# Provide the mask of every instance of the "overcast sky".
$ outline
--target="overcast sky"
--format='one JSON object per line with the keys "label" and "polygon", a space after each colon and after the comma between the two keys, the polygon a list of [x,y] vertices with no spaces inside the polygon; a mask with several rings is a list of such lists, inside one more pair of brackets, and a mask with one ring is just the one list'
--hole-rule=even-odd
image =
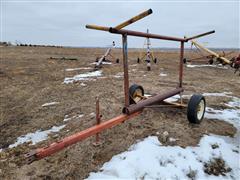
{"label": "overcast sky", "polygon": [[[203,42],[209,47],[240,48],[239,37],[239,1],[177,1],[171,2],[167,1],[163,2],[145,1],[84,1],[53,1],[46,0],[39,1],[29,0],[21,1],[1,0],[1,41],[6,41],[36,44],[45,44],[69,46],[99,46],[104,47],[109,46],[114,39],[117,46],[121,46],[121,36],[104,32],[86,29],[85,24],[93,24],[107,26],[114,26],[147,9],[152,8],[153,14],[125,28],[127,29],[145,32],[148,27],[150,32],[163,35],[182,37],[185,35],[189,36],[215,29],[216,33],[199,39],[199,42]],[[179,43],[173,42],[155,40],[151,40],[153,47],[179,47]],[[128,47],[143,47],[144,38],[128,37]]]}

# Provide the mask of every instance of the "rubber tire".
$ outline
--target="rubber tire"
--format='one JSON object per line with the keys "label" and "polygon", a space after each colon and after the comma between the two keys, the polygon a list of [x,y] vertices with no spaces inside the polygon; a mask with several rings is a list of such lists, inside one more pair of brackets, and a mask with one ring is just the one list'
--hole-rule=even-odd
{"label": "rubber tire", "polygon": [[157,58],[154,58],[154,62],[156,65],[157,61]]}
{"label": "rubber tire", "polygon": [[151,67],[149,65],[147,68],[148,71],[151,71]]}
{"label": "rubber tire", "polygon": [[134,84],[130,86],[129,91],[129,103],[132,104],[136,104],[136,103],[132,98],[134,94],[134,92],[138,89],[140,89],[142,92],[142,96],[144,96],[144,90],[142,86],[135,84]]}
{"label": "rubber tire", "polygon": [[140,63],[140,59],[138,57],[137,62],[138,63]]}
{"label": "rubber tire", "polygon": [[116,63],[119,63],[119,59],[116,59]]}
{"label": "rubber tire", "polygon": [[187,59],[185,58],[183,58],[183,63],[186,64],[187,63]]}
{"label": "rubber tire", "polygon": [[[204,96],[200,94],[194,94],[190,99],[188,104],[187,111],[187,117],[189,122],[192,123],[196,124],[200,124],[204,116],[206,106],[206,102]],[[198,120],[197,114],[197,110],[199,103],[203,100],[204,102],[204,109],[202,117],[199,119]]]}

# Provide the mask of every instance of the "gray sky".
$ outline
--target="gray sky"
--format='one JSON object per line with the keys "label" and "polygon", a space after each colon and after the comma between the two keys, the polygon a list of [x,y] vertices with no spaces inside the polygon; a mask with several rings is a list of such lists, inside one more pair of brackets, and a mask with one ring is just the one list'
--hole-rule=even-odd
{"label": "gray sky", "polygon": [[[147,9],[152,8],[153,14],[125,28],[127,29],[145,32],[148,27],[152,33],[171,36],[182,37],[185,35],[189,36],[216,29],[216,33],[199,39],[199,42],[204,42],[209,47],[240,48],[239,37],[239,1],[174,1],[157,2],[151,1],[104,1],[106,2],[94,1],[50,1],[45,0],[39,1],[29,0],[21,1],[1,0],[1,41],[8,41],[15,42],[16,40],[23,43],[60,45],[69,46],[100,46],[105,47],[111,44],[114,39],[117,46],[121,46],[121,36],[104,32],[86,29],[85,24],[93,24],[107,26],[115,26],[123,21],[128,19]],[[179,47],[179,43],[173,42],[155,40],[151,40],[153,47]],[[144,38],[128,37],[128,47],[143,47]]]}

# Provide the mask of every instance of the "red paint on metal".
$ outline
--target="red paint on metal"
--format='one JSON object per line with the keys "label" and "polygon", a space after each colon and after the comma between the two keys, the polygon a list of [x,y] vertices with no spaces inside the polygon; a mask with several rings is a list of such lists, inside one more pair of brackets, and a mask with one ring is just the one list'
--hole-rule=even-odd
{"label": "red paint on metal", "polygon": [[33,155],[35,156],[35,160],[38,160],[51,155],[69,146],[87,138],[100,132],[106,129],[110,128],[123,122],[131,118],[140,114],[142,112],[140,111],[129,115],[123,114],[94,126],[65,138],[57,142],[55,142],[46,147],[35,150],[35,152]]}

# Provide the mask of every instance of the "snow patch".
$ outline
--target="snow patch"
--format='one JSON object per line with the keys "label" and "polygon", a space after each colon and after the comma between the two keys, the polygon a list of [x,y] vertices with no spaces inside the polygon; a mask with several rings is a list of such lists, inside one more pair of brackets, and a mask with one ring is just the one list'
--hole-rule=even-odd
{"label": "snow patch", "polygon": [[49,102],[51,103],[46,103],[41,106],[44,107],[56,105],[60,103],[61,102]]}
{"label": "snow patch", "polygon": [[122,78],[124,74],[123,72],[120,72],[115,75],[113,76],[116,78]]}
{"label": "snow patch", "polygon": [[[111,62],[107,62],[103,61],[102,64],[105,65],[111,65],[113,63]],[[96,66],[97,62],[93,62],[92,64],[91,62],[91,65],[95,64]]]}
{"label": "snow patch", "polygon": [[79,114],[81,115],[77,115],[70,117],[67,115],[66,114],[63,121],[66,122],[74,119],[78,119],[83,117],[85,115],[83,114]]}
{"label": "snow patch", "polygon": [[[131,146],[129,150],[113,157],[111,160],[103,165],[99,172],[94,173],[90,173],[88,179],[157,179],[161,177],[161,179],[188,179],[187,174],[194,171],[195,175],[194,179],[239,179],[240,168],[239,163],[240,157],[239,153],[240,127],[240,113],[238,109],[231,109],[218,110],[208,107],[206,111],[205,117],[211,119],[218,119],[226,121],[237,127],[238,131],[235,137],[233,138],[223,136],[211,135],[204,135],[197,147],[192,147],[182,148],[178,146],[164,146],[161,144],[156,136],[151,136],[138,143]],[[226,176],[218,175],[220,176],[209,175],[204,172],[204,165],[214,158],[222,158],[225,162],[226,165],[232,169],[230,172],[226,173]],[[233,101],[227,103],[236,108],[238,107],[240,99],[236,97],[232,97]],[[171,100],[175,100],[180,97],[177,95]],[[171,141],[177,141],[173,137]],[[219,96],[219,94],[215,94],[213,95]]]}
{"label": "snow patch", "polygon": [[[188,179],[187,175],[190,170],[196,171],[196,179],[202,179],[223,178],[223,176],[217,176],[209,175],[205,174],[204,170],[204,163],[209,161],[210,159],[215,158],[221,157],[225,159],[226,164],[232,168],[231,172],[226,174],[225,178],[237,177],[240,169],[236,160],[239,159],[239,154],[232,150],[237,148],[232,145],[227,143],[222,139],[217,137],[209,136],[205,136],[201,140],[198,147],[192,147],[182,148],[178,146],[162,146],[157,137],[155,136],[151,136],[136,144],[131,146],[128,151],[115,156],[108,162],[103,165],[99,172],[95,173],[90,173],[89,179],[156,179],[161,177],[161,179]],[[217,144],[220,146],[214,150],[212,147],[213,144]]]}
{"label": "snow patch", "polygon": [[81,67],[79,68],[69,68],[64,70],[67,71],[73,71],[84,70],[88,70],[93,68],[89,67]]}
{"label": "snow patch", "polygon": [[24,143],[28,142],[32,142],[32,145],[35,145],[37,143],[47,139],[49,134],[58,132],[66,126],[64,125],[60,126],[53,126],[51,129],[43,131],[37,130],[37,131],[33,133],[29,133],[25,135],[18,137],[16,142],[13,144],[9,145],[9,148],[12,148]]}
{"label": "snow patch", "polygon": [[83,81],[94,80],[94,77],[97,77],[102,76],[102,71],[100,70],[97,71],[89,72],[81,74],[76,75],[72,77],[68,77],[64,79],[64,83],[67,84],[72,83],[78,81]]}
{"label": "snow patch", "polygon": [[225,97],[223,96],[228,97],[233,97],[228,95],[232,94],[232,92],[223,92],[221,93],[204,93],[201,95],[206,96],[216,96]]}
{"label": "snow patch", "polygon": [[206,67],[210,67],[224,69],[228,69],[228,67],[220,65],[211,65],[207,64],[197,65],[193,65],[187,64],[186,67],[193,68],[197,67],[196,68]]}
{"label": "snow patch", "polygon": [[82,86],[86,86],[88,85],[82,82],[80,85]]}
{"label": "snow patch", "polygon": [[164,77],[168,75],[165,73],[160,73],[159,77],[160,76]]}

